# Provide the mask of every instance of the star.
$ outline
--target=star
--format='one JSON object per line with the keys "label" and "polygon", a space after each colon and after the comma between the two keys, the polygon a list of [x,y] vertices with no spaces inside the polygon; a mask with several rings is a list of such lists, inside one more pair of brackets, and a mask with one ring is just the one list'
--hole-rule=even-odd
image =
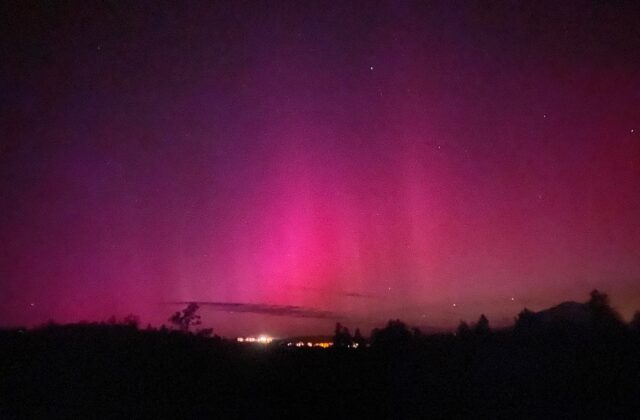
{"label": "star", "polygon": [[370,70],[373,71],[374,70],[374,66],[370,66]]}

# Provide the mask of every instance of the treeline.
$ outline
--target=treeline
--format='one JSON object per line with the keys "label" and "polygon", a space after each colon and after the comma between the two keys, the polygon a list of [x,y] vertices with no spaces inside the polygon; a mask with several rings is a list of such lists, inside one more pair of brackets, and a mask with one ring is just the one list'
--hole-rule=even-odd
{"label": "treeline", "polygon": [[455,333],[426,335],[396,319],[364,338],[357,329],[352,333],[342,325],[336,326],[333,350],[310,348],[303,351],[281,346],[247,346],[198,330],[197,308],[174,313],[174,328],[140,328],[135,317],[101,323],[62,325],[51,324],[32,330],[17,329],[0,331],[0,419],[35,418],[365,418],[636,418],[640,408],[640,316],[627,325],[610,306],[606,295],[594,291],[587,303],[565,305],[543,312],[522,311],[513,328],[494,330],[485,316],[470,324],[462,323]]}
{"label": "treeline", "polygon": [[389,320],[386,326],[372,330],[369,340],[365,340],[358,329],[351,335],[349,329],[338,322],[334,332],[334,348],[361,348],[365,347],[384,348],[402,347],[411,344],[427,343],[437,336],[443,337],[450,336],[466,342],[468,339],[488,337],[492,335],[513,336],[521,339],[528,336],[533,339],[539,338],[586,337],[605,339],[628,334],[640,334],[640,311],[637,311],[630,322],[626,323],[618,312],[611,306],[608,295],[597,290],[593,290],[588,301],[584,303],[567,302],[551,309],[537,313],[525,308],[518,314],[513,326],[492,330],[488,319],[483,313],[476,322],[470,324],[462,320],[456,330],[449,334],[424,334],[417,328],[412,328],[400,320]]}

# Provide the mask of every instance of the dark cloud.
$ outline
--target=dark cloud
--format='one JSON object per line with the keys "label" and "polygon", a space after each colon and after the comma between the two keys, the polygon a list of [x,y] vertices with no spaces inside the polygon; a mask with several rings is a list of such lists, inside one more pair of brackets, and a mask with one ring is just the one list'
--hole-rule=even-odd
{"label": "dark cloud", "polygon": [[368,294],[356,293],[349,292],[345,292],[341,294],[345,295],[344,296],[356,298],[364,298],[369,299],[376,298],[376,296]]}
{"label": "dark cloud", "polygon": [[302,290],[314,292],[323,294],[338,295],[354,298],[358,298],[373,299],[378,297],[376,295],[370,294],[354,292],[341,291],[328,289],[307,287],[301,287]]}
{"label": "dark cloud", "polygon": [[219,311],[223,311],[245,313],[252,313],[279,316],[302,318],[316,318],[331,319],[340,318],[339,314],[328,311],[305,307],[288,305],[278,305],[260,304],[233,302],[192,301],[178,301],[176,302],[166,302],[169,304],[175,304],[186,305],[192,303]]}

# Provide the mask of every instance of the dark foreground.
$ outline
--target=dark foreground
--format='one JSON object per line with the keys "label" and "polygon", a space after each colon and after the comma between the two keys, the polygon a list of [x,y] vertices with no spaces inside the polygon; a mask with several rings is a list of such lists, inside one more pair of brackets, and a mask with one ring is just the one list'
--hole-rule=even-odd
{"label": "dark foreground", "polygon": [[70,326],[53,326],[32,330],[3,331],[0,335],[0,418],[328,418],[638,418],[640,407],[640,334],[629,329],[602,333],[568,330],[537,332],[508,331],[478,335],[401,336],[361,349],[297,349],[240,345],[219,339],[158,330],[143,331],[127,325],[83,324]]}

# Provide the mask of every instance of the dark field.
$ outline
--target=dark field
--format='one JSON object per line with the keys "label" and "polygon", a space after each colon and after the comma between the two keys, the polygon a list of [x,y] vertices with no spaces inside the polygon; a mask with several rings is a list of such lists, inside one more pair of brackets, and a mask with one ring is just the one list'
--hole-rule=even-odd
{"label": "dark field", "polygon": [[543,331],[515,329],[496,332],[425,336],[408,331],[380,337],[366,348],[294,349],[279,346],[241,345],[234,342],[163,330],[139,330],[133,325],[78,324],[63,326],[48,326],[33,330],[6,330],[0,334],[0,418],[15,418],[358,418],[637,418],[640,402],[640,334],[630,326],[606,331],[585,330],[576,327],[547,329]]}

